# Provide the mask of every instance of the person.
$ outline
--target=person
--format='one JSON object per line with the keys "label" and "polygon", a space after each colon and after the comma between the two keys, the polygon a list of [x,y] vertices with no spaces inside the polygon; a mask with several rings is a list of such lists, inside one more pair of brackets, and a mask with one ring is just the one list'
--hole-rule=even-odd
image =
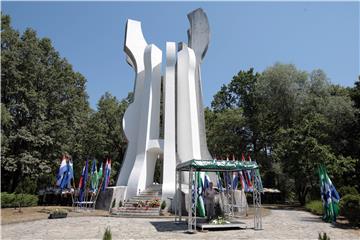
{"label": "person", "polygon": [[209,189],[208,187],[205,191],[206,208],[207,216],[207,220],[210,221],[215,215],[215,196],[217,192],[216,191],[213,187],[213,183],[211,181],[209,184]]}

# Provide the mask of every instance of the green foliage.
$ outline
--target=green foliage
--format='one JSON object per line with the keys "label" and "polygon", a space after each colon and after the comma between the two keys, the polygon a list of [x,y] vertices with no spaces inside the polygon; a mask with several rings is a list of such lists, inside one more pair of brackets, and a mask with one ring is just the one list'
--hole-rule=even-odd
{"label": "green foliage", "polygon": [[163,200],[160,207],[161,207],[161,211],[162,210],[166,208],[166,202],[167,201]]}
{"label": "green foliage", "polygon": [[338,192],[339,192],[341,196],[344,196],[348,194],[352,195],[356,195],[359,194],[359,193],[355,187],[351,186],[343,186],[341,187],[340,187]]}
{"label": "green foliage", "polygon": [[86,80],[82,75],[74,71],[66,59],[60,57],[59,53],[54,49],[49,38],[39,38],[34,30],[28,29],[21,35],[10,26],[10,16],[2,16],[2,22],[7,24],[2,25],[1,38],[1,50],[2,80],[1,96],[2,112],[1,116],[2,146],[1,150],[2,160],[1,168],[2,176],[1,186],[3,190],[13,192],[23,179],[30,176],[33,180],[49,174],[54,175],[58,167],[58,159],[64,151],[72,153],[74,159],[84,158],[85,152],[82,142],[85,124],[89,115],[89,106],[85,89]]}
{"label": "green foliage", "polygon": [[353,224],[358,225],[360,224],[360,217],[359,219],[360,213],[360,194],[348,194],[341,198],[340,203],[340,213],[346,217],[349,221],[349,222]]}
{"label": "green foliage", "polygon": [[[111,180],[110,185],[115,184],[116,178],[121,166],[121,163],[126,150],[127,145],[125,136],[122,129],[122,118],[129,103],[131,97],[130,93],[128,98],[120,101],[114,96],[107,92],[100,99],[97,105],[98,105],[97,111],[92,114],[86,126],[87,131],[84,137],[84,145],[86,146],[86,150],[89,155],[97,159],[112,158],[112,163]],[[79,175],[81,168],[79,168]]]}
{"label": "green foliage", "polygon": [[58,170],[60,158],[64,152],[69,152],[74,162],[75,179],[79,177],[86,158],[93,157],[101,160],[112,158],[111,184],[114,184],[126,149],[126,140],[122,130],[122,117],[128,105],[132,100],[132,93],[125,99],[120,101],[106,92],[99,101],[97,111],[90,110],[86,88],[86,79],[79,73],[73,70],[71,64],[54,49],[50,40],[46,38],[39,38],[34,30],[28,29],[21,34],[10,26],[10,16],[2,16],[1,47],[1,65],[3,66],[1,76],[1,154],[2,158],[1,171],[1,187],[4,191],[13,192],[35,193],[38,189],[53,185],[55,181],[55,174]]}
{"label": "green foliage", "polygon": [[110,227],[107,227],[105,230],[103,237],[103,240],[111,240],[112,239],[112,235]]}
{"label": "green foliage", "polygon": [[318,240],[330,240],[330,237],[328,236],[327,235],[325,232],[323,234],[319,233]]}
{"label": "green foliage", "polygon": [[311,201],[305,205],[306,210],[307,210],[314,214],[319,215],[323,215],[323,206],[322,201],[318,200],[313,200],[315,201]]}
{"label": "green foliage", "polygon": [[112,202],[111,208],[114,208],[116,204],[116,200],[114,199]]}
{"label": "green foliage", "polygon": [[123,203],[120,199],[119,203],[119,207],[122,207],[123,205]]}
{"label": "green foliage", "polygon": [[299,70],[293,65],[277,63],[261,73],[254,73],[253,69],[246,71],[240,71],[229,84],[222,86],[219,92],[215,94],[211,109],[205,111],[208,146],[211,153],[216,156],[230,156],[234,154],[239,159],[241,152],[248,152],[260,164],[263,182],[265,186],[279,188],[288,200],[295,195],[300,203],[304,204],[312,192],[319,188],[318,183],[317,168],[318,164],[324,164],[328,169],[330,176],[337,187],[358,183],[360,167],[359,159],[360,155],[360,136],[358,110],[354,108],[353,100],[356,104],[360,84],[356,83],[356,88],[350,91],[340,86],[330,84],[324,72],[318,69],[309,73]]}
{"label": "green foliage", "polygon": [[10,208],[14,207],[15,208],[20,206],[23,207],[37,206],[38,202],[38,196],[29,194],[17,194],[13,193],[1,192],[1,207],[4,208]]}

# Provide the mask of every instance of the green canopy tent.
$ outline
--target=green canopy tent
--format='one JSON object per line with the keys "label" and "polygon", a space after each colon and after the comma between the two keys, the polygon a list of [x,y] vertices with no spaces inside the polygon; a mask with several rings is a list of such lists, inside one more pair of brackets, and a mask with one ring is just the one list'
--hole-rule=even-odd
{"label": "green canopy tent", "polygon": [[[226,160],[200,160],[194,159],[178,164],[176,168],[176,191],[175,218],[175,222],[182,222],[181,202],[182,200],[179,195],[182,191],[182,176],[181,172],[189,172],[189,182],[194,184],[189,184],[188,205],[187,207],[188,211],[188,231],[191,232],[195,231],[197,226],[196,217],[196,207],[191,206],[197,206],[197,190],[194,191],[195,197],[192,196],[192,188],[197,189],[198,181],[196,177],[194,179],[195,172],[236,172],[244,170],[248,170],[252,171],[253,193],[254,220],[254,229],[258,230],[262,229],[261,206],[261,198],[262,186],[261,179],[255,176],[260,173],[258,172],[259,167],[256,162],[252,161]],[[233,191],[226,189],[227,193],[231,195],[230,211],[226,212],[228,217],[233,216],[233,210],[234,202]]]}

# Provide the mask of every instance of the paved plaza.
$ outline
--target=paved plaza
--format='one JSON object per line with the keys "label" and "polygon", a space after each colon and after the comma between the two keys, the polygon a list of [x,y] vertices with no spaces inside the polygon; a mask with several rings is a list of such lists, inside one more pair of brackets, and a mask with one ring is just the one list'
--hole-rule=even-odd
{"label": "paved plaza", "polygon": [[331,240],[340,239],[360,239],[360,230],[350,229],[344,229],[340,227],[334,227],[330,224],[322,222],[319,217],[307,212],[295,210],[271,210],[270,215],[263,217],[263,226],[264,230],[258,231],[251,229],[253,222],[252,217],[243,221],[249,229],[238,230],[198,232],[195,234],[189,234],[185,233],[186,225],[175,225],[172,218],[127,218],[105,217],[71,217],[63,219],[49,220],[40,220],[29,222],[2,225],[2,239],[101,239],[105,228],[109,226],[111,229],[113,239],[228,239],[318,239],[318,232],[325,232],[330,236]]}

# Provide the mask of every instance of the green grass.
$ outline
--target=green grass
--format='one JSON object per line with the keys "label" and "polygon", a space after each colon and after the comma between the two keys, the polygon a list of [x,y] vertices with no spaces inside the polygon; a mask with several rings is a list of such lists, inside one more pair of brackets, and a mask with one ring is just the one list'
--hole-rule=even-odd
{"label": "green grass", "polygon": [[320,200],[314,200],[312,201],[311,201],[305,205],[306,210],[307,210],[314,214],[319,215],[323,215],[323,208],[322,201]]}

